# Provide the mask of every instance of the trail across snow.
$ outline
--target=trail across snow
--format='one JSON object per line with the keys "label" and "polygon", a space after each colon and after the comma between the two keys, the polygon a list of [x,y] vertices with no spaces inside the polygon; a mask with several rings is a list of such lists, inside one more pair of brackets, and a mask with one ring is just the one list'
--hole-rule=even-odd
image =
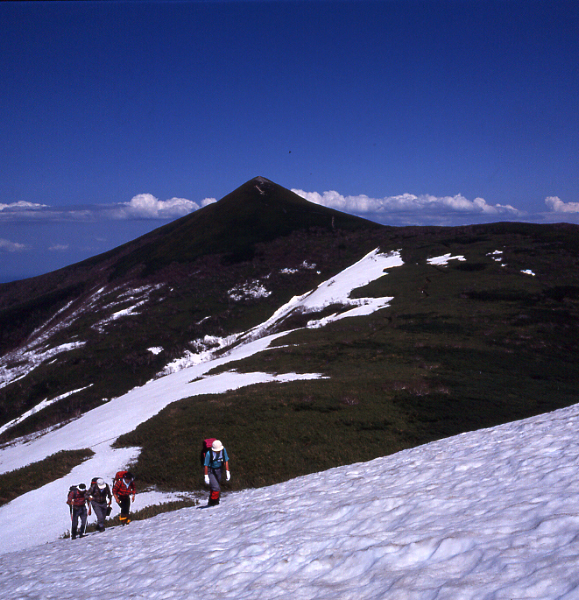
{"label": "trail across snow", "polygon": [[112,600],[121,597],[140,599],[189,599],[207,597],[236,600],[301,599],[329,600],[394,598],[398,600],[574,600],[579,598],[579,497],[576,490],[579,465],[579,405],[552,413],[490,429],[472,432],[371,461],[314,474],[270,487],[226,495],[220,506],[206,509],[189,508],[75,541],[64,540],[0,557],[0,588],[4,599]]}

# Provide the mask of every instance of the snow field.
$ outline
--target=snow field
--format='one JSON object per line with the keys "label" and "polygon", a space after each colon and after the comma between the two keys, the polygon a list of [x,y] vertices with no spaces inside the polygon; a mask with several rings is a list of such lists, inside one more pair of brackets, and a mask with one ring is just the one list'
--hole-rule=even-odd
{"label": "snow field", "polygon": [[576,492],[579,461],[579,405],[492,429],[468,433],[365,463],[337,468],[266,488],[226,495],[219,507],[184,509],[76,541],[63,540],[0,557],[0,588],[5,599],[105,599],[123,597],[139,599],[199,598],[209,596],[222,599],[255,600],[290,598],[326,600],[394,598],[402,600],[503,600],[508,599],[563,600],[579,599],[579,499]]}

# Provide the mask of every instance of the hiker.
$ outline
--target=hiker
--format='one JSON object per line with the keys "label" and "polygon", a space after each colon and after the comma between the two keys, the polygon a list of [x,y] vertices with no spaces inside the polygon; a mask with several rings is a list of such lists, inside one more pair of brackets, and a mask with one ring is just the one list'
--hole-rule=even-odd
{"label": "hiker", "polygon": [[120,519],[121,524],[128,524],[131,520],[129,516],[130,511],[131,495],[133,504],[135,499],[136,490],[133,475],[127,471],[122,471],[116,475],[113,487],[113,494],[117,503],[120,507],[121,510]]}
{"label": "hiker", "polygon": [[227,452],[220,440],[214,440],[210,449],[205,453],[204,468],[204,476],[205,484],[210,486],[210,491],[209,500],[207,506],[219,505],[220,493],[221,490],[220,485],[222,476],[223,466],[225,466],[226,476],[226,481],[230,481],[229,460]]}
{"label": "hiker", "polygon": [[[78,533],[78,537],[82,538],[85,534],[87,517],[87,494],[86,485],[82,483],[77,486],[72,486],[69,491],[66,503],[70,506],[71,520],[71,538],[76,539]],[[88,510],[88,515],[91,514],[90,504]],[[79,520],[80,518],[80,529],[78,528]]]}
{"label": "hiker", "polygon": [[88,496],[96,517],[97,517],[97,531],[104,532],[105,528],[105,518],[110,514],[112,501],[112,494],[109,485],[101,478],[93,478],[88,492]]}

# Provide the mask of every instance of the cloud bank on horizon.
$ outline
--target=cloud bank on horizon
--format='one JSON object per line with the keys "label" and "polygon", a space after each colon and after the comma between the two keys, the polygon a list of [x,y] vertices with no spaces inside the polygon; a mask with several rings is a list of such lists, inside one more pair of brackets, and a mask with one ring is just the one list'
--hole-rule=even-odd
{"label": "cloud bank on horizon", "polygon": [[109,204],[81,206],[56,207],[45,204],[25,202],[19,202],[8,204],[0,204],[0,220],[5,221],[27,221],[31,220],[68,221],[123,220],[150,219],[172,220],[186,215],[217,200],[213,198],[206,198],[200,204],[184,198],[173,198],[166,200],[160,200],[150,193],[142,193],[135,196],[128,202]]}
{"label": "cloud bank on horizon", "polygon": [[508,204],[489,204],[484,198],[478,197],[470,200],[461,194],[452,196],[416,195],[408,193],[380,198],[371,198],[364,194],[345,196],[336,191],[316,192],[308,192],[298,189],[291,190],[309,201],[320,205],[371,219],[383,223],[395,225],[454,225],[469,224],[482,218],[487,222],[504,220],[534,222],[547,222],[560,221],[579,222],[579,203],[570,202],[566,203],[556,196],[545,198],[547,212],[532,214]]}
{"label": "cloud bank on horizon", "polygon": [[[337,191],[311,192],[292,188],[292,192],[313,203],[380,222],[398,220],[402,224],[424,225],[435,224],[469,224],[469,217],[483,216],[492,220],[501,219],[540,222],[553,220],[548,217],[556,215],[563,220],[574,221],[573,215],[579,216],[579,202],[565,202],[556,196],[545,197],[546,212],[531,214],[510,204],[490,204],[481,196],[471,200],[460,194],[452,196],[436,196],[429,194],[416,195],[409,193],[379,198],[373,198],[364,194],[354,195],[343,195]],[[138,220],[142,219],[171,220],[184,216],[217,201],[217,198],[205,198],[198,203],[189,199],[173,197],[167,200],[161,200],[149,193],[141,193],[134,196],[130,201],[113,204],[59,207],[39,203],[21,202],[0,205],[0,221],[86,221],[109,220]],[[6,240],[0,240],[0,250],[15,251],[23,248],[21,244],[12,244]]]}

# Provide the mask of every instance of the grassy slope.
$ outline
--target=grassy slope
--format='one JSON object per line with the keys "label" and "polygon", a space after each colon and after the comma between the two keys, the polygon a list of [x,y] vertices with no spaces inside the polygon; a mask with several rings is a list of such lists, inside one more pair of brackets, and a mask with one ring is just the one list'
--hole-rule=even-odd
{"label": "grassy slope", "polygon": [[[501,224],[470,229],[398,231],[406,239],[384,239],[383,249],[403,248],[404,265],[360,291],[359,295],[396,296],[390,307],[370,316],[340,321],[322,330],[299,331],[278,342],[284,346],[240,362],[239,370],[322,372],[331,379],[278,385],[261,385],[216,396],[198,397],[176,403],[120,440],[120,444],[141,445],[144,449],[135,468],[142,482],[170,489],[198,489],[201,482],[197,464],[200,439],[219,436],[229,448],[234,475],[230,489],[266,485],[334,466],[365,460],[468,430],[487,427],[562,407],[577,402],[579,319],[579,273],[577,269],[577,229]],[[466,255],[467,262],[451,262],[446,268],[426,265],[426,257],[447,253]],[[503,250],[504,267],[487,256],[496,249]],[[537,277],[520,273],[530,267]]]}

